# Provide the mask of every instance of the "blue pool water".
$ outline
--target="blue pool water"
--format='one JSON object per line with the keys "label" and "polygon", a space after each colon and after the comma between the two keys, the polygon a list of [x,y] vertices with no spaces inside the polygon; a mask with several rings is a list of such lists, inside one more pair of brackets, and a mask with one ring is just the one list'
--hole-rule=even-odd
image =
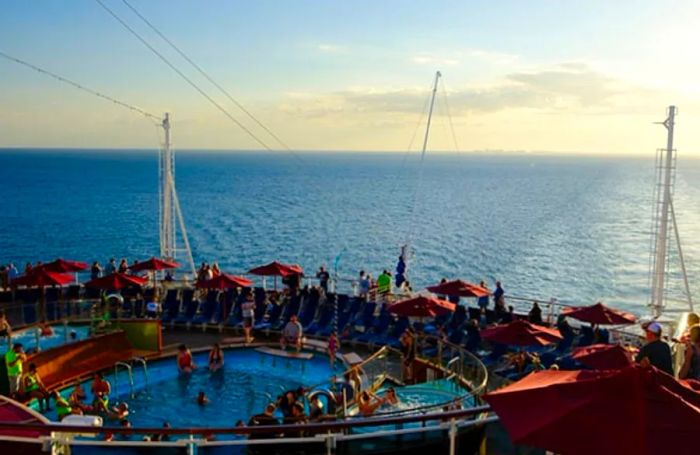
{"label": "blue pool water", "polygon": [[[84,325],[68,325],[67,327],[62,325],[55,325],[51,327],[54,331],[53,335],[36,337],[39,328],[30,328],[12,333],[11,342],[22,344],[26,352],[32,352],[36,351],[38,346],[42,350],[51,349],[69,343],[86,339],[89,335],[89,327]],[[0,352],[4,352],[8,344],[0,344]],[[70,337],[70,332],[75,332],[76,338],[74,339]]]}
{"label": "blue pool water", "polygon": [[[339,368],[332,371],[326,356],[316,354],[311,360],[288,359],[261,354],[252,349],[234,349],[225,351],[225,368],[221,371],[211,374],[207,367],[207,352],[194,354],[195,363],[199,366],[191,375],[178,374],[174,358],[155,361],[148,364],[148,384],[141,366],[134,365],[135,396],[130,396],[126,370],[120,369],[116,377],[113,371],[105,376],[112,385],[113,392],[110,398],[110,406],[122,401],[129,403],[130,413],[129,420],[137,427],[161,427],[166,420],[174,427],[231,427],[240,419],[247,421],[251,415],[262,412],[264,406],[288,389],[328,383],[329,377],[343,371]],[[200,407],[194,400],[200,390],[205,392],[212,403]],[[89,381],[82,384],[88,396],[87,404],[92,401]],[[49,418],[56,419],[55,413],[48,413]],[[66,390],[61,393],[67,397],[71,390]],[[109,426],[117,422],[107,422]]]}

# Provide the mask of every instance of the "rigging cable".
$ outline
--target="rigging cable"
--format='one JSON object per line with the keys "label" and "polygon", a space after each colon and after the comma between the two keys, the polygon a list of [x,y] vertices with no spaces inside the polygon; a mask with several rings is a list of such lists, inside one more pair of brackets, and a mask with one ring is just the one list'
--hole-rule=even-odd
{"label": "rigging cable", "polygon": [[234,117],[222,106],[217,102],[180,70],[175,66],[162,54],[151,45],[137,32],[123,20],[112,10],[103,3],[102,0],[95,0],[98,4],[144,45],[163,61],[169,67],[206,99],[228,118],[238,126],[253,139],[264,148],[269,151],[273,150],[264,141],[257,136],[249,129]]}
{"label": "rigging cable", "polygon": [[0,51],[0,56],[6,59],[27,67],[61,82],[72,86],[75,88],[123,107],[140,114],[150,119],[155,119],[160,126],[161,118],[140,108],[121,101],[97,91],[59,75],[30,63]]}
{"label": "rigging cable", "polygon": [[195,62],[176,45],[169,39],[154,25],[126,0],[122,0],[125,5],[149,27],[154,32],[162,39],[206,79],[253,121],[276,141],[280,145],[285,149],[291,151],[291,148],[282,140],[269,128],[264,124],[231,95],[228,91],[219,84],[201,67]]}
{"label": "rigging cable", "polygon": [[447,95],[444,80],[443,80],[441,85],[443,98],[446,112],[449,121],[449,125],[456,152],[459,154],[461,153],[457,140],[453,124],[453,122],[449,107]]}

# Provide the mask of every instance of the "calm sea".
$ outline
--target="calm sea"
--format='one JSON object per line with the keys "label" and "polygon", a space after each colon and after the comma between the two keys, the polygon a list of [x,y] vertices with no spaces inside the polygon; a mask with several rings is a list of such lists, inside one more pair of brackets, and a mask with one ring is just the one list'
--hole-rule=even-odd
{"label": "calm sea", "polygon": [[[176,181],[195,261],[217,261],[227,271],[238,272],[274,259],[297,262],[310,271],[323,264],[344,276],[355,276],[360,268],[377,275],[385,268],[394,268],[400,244],[410,241],[416,254],[410,265],[410,279],[416,289],[450,276],[492,284],[499,278],[510,294],[588,304],[599,299],[641,313],[646,313],[654,159],[631,158],[510,155],[428,155],[421,169],[417,155],[356,153],[311,154],[229,153],[177,151]],[[153,151],[25,150],[0,150],[0,262],[46,261],[57,257],[104,262],[111,256],[135,259],[158,254],[157,152]],[[676,190],[676,207],[691,285],[700,284],[700,161],[680,159]]]}

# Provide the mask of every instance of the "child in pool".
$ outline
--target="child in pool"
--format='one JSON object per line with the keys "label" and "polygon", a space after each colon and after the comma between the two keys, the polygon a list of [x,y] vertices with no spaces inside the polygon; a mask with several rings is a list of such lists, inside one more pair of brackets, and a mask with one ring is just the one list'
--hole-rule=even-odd
{"label": "child in pool", "polygon": [[196,401],[198,405],[203,406],[209,403],[209,400],[204,391],[200,391],[197,396]]}
{"label": "child in pool", "polygon": [[224,361],[224,357],[220,345],[217,343],[213,345],[213,346],[209,354],[209,359],[208,363],[209,365],[209,369],[211,372],[215,372],[219,370],[223,367]]}

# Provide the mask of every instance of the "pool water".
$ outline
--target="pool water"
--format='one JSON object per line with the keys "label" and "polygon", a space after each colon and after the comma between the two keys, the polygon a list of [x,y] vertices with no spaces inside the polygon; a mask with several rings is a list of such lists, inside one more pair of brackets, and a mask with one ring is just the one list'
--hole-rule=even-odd
{"label": "pool water", "polygon": [[[69,343],[86,339],[89,337],[89,326],[83,325],[51,325],[54,332],[51,336],[37,336],[39,329],[35,327],[25,329],[12,333],[11,339],[11,343],[21,343],[25,351],[30,353],[37,351],[37,339],[38,341],[38,346],[41,350],[45,350],[57,347]],[[1,345],[0,352],[5,352],[7,345]],[[74,331],[77,337],[73,340],[69,334]]]}
{"label": "pool water", "polygon": [[[247,422],[250,416],[262,412],[265,406],[286,390],[328,383],[331,376],[343,372],[340,364],[332,371],[326,356],[317,354],[310,360],[288,359],[259,353],[253,349],[233,349],[224,351],[225,365],[222,370],[212,374],[207,367],[207,352],[194,354],[194,360],[198,367],[191,375],[180,374],[177,370],[174,358],[160,360],[148,363],[148,381],[141,365],[133,364],[134,394],[131,395],[126,369],[120,368],[116,376],[113,371],[105,375],[112,385],[110,407],[122,401],[128,403],[130,410],[129,419],[134,427],[161,427],[166,420],[174,427],[232,427],[239,419]],[[204,406],[198,405],[195,400],[199,391],[204,391],[211,402]],[[92,403],[90,390],[91,380],[82,384],[88,396],[86,403]],[[55,412],[49,412],[47,417],[56,420]],[[61,391],[66,398],[72,389]],[[106,421],[106,425],[117,425],[117,422]]]}

